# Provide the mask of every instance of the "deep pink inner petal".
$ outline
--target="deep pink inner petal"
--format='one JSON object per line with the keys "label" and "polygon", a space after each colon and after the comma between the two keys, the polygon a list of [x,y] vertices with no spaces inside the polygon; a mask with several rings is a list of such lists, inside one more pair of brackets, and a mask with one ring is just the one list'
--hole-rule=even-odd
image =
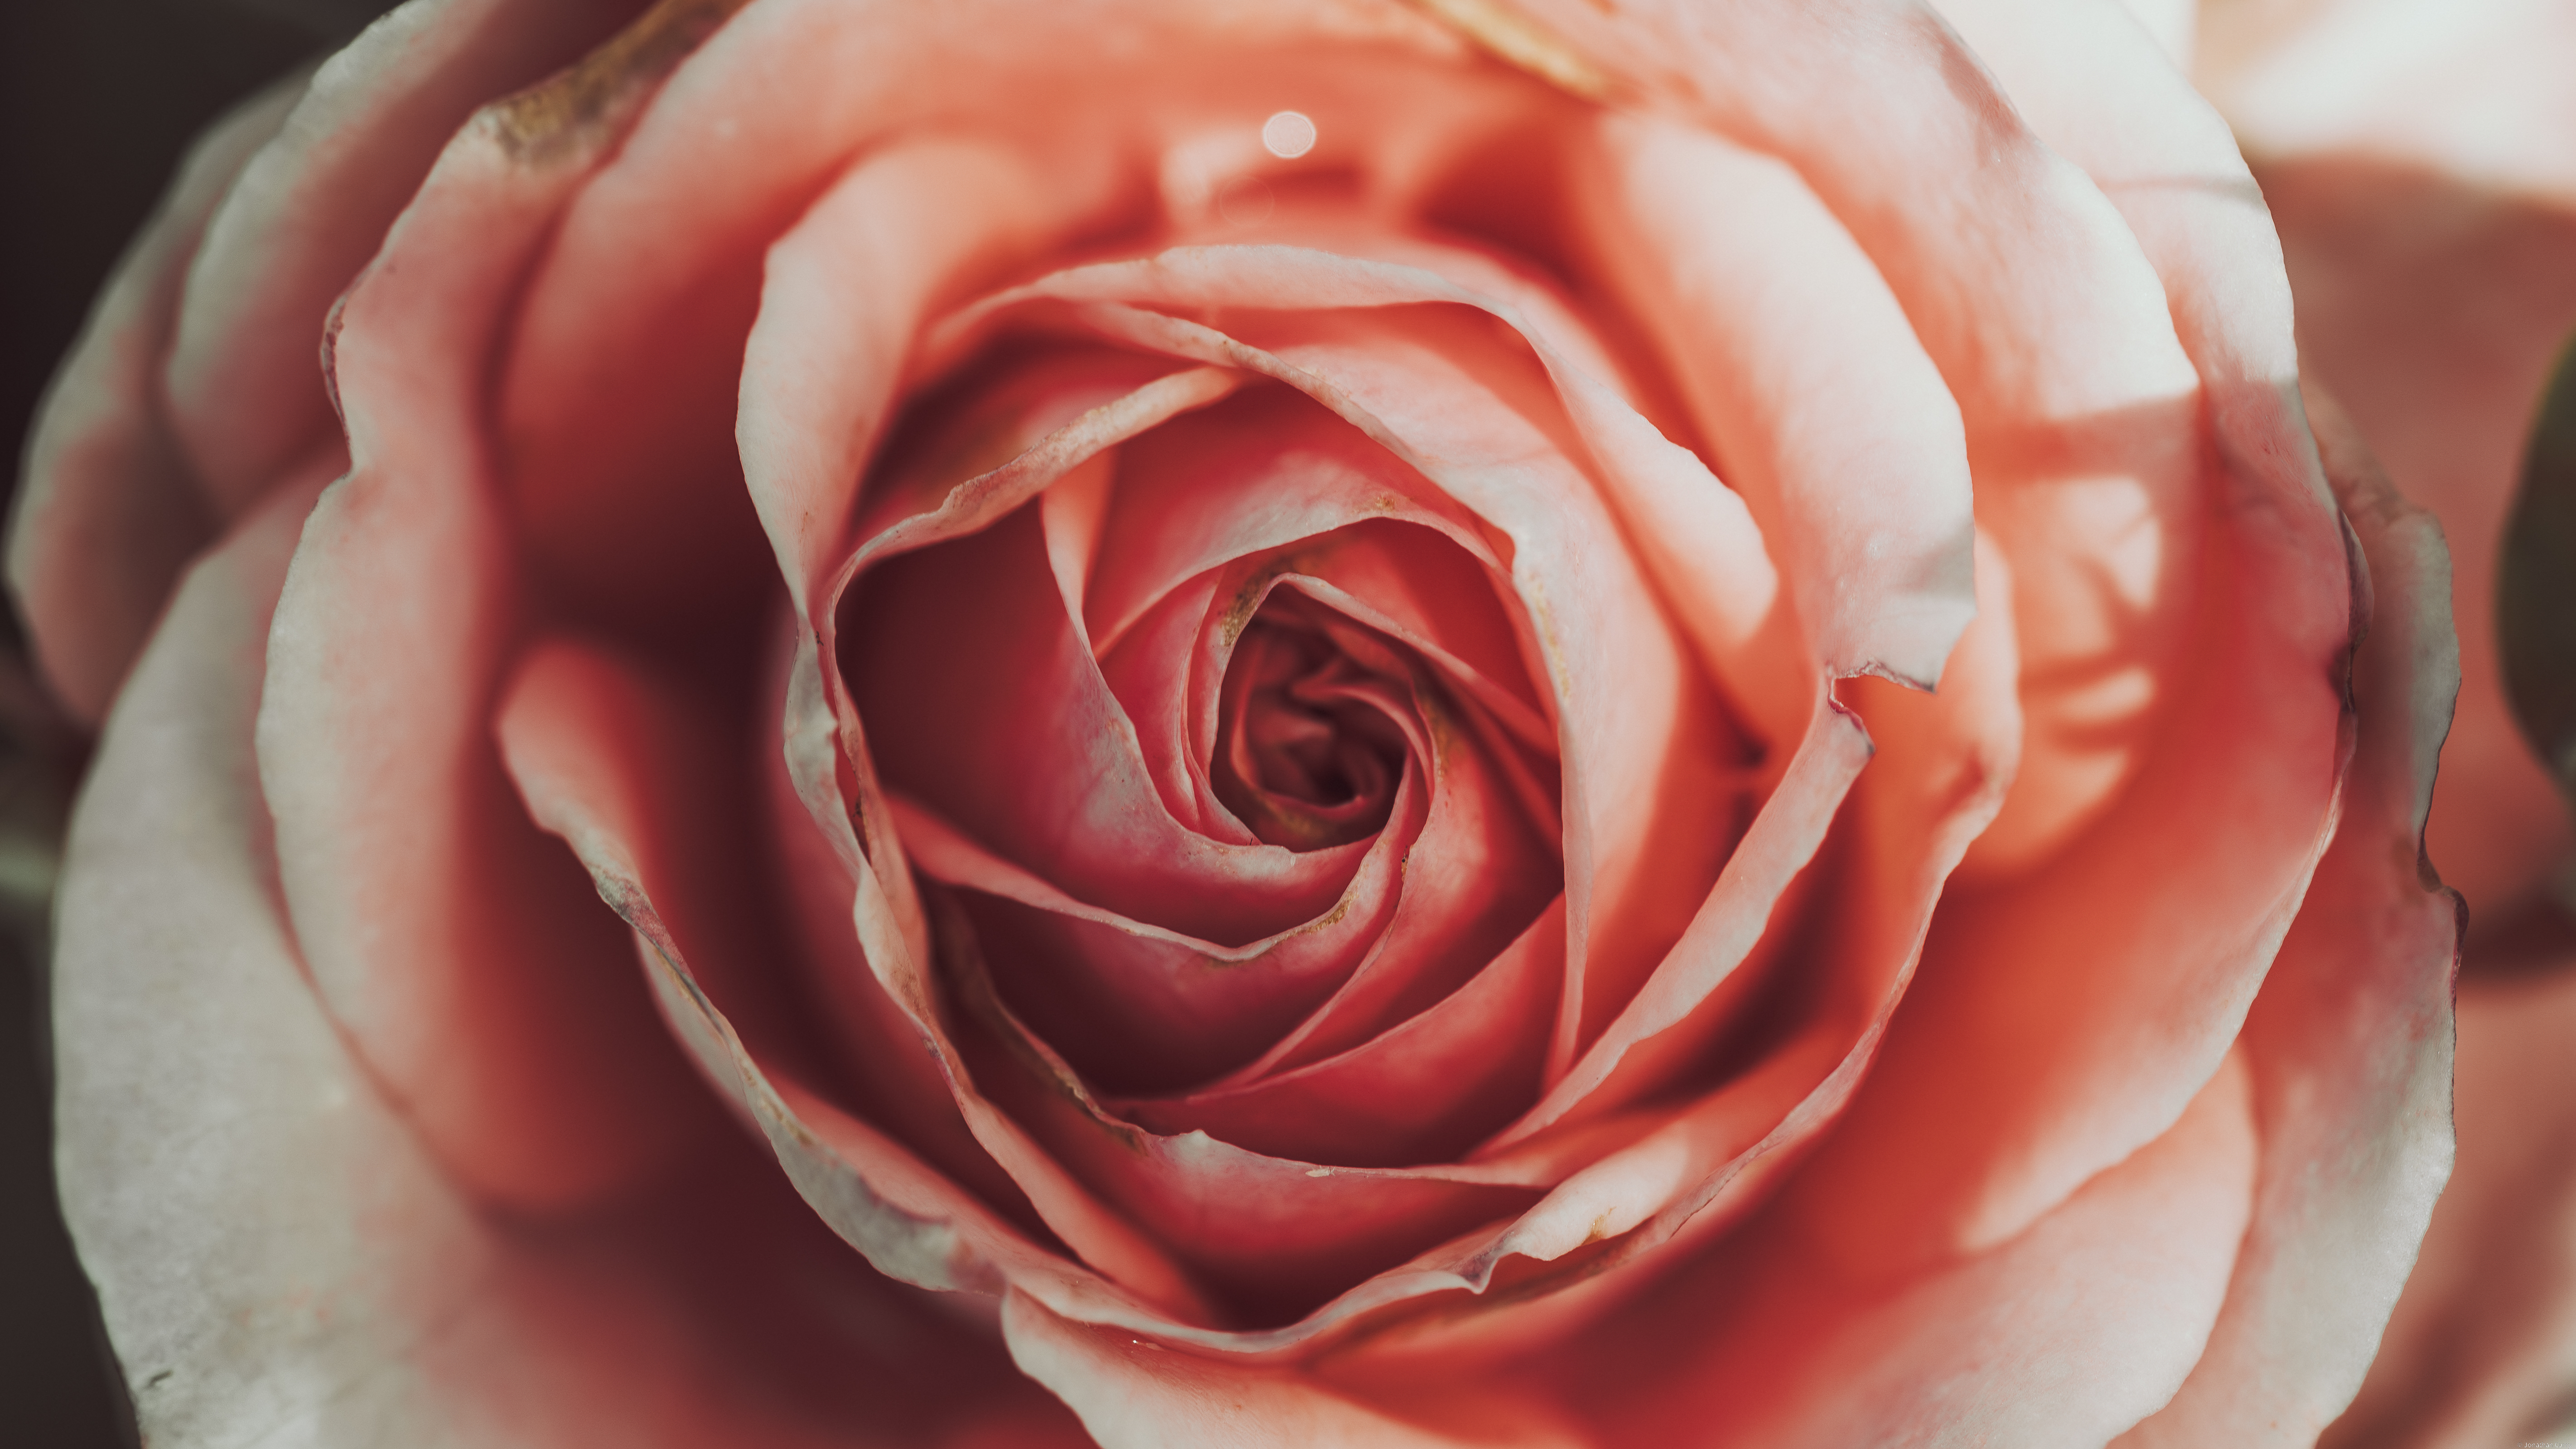
{"label": "deep pink inner petal", "polygon": [[1320,627],[1293,609],[1267,608],[1251,620],[1239,638],[1223,681],[1219,717],[1220,747],[1211,768],[1217,796],[1264,841],[1304,851],[1373,835],[1385,820],[1403,767],[1406,740],[1389,711],[1403,706],[1370,688],[1367,673]]}
{"label": "deep pink inner petal", "polygon": [[1329,911],[1365,850],[1365,841],[1312,852],[1218,842],[1182,826],[1164,805],[1144,765],[1135,731],[1067,618],[1050,572],[1036,510],[1025,510],[978,534],[893,559],[859,580],[844,605],[843,668],[883,777],[995,851],[1042,875],[1077,898],[1153,924],[1232,946],[1271,935]]}

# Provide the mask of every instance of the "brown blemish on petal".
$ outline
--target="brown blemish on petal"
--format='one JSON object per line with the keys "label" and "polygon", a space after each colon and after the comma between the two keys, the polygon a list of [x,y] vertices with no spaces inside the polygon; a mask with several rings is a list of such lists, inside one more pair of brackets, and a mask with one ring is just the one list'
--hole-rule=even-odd
{"label": "brown blemish on petal", "polygon": [[1457,31],[1499,59],[1586,101],[1602,102],[1611,99],[1617,88],[1615,81],[1555,35],[1502,0],[1406,0],[1412,6]]}
{"label": "brown blemish on petal", "polygon": [[744,5],[748,0],[662,0],[583,59],[543,82],[485,107],[476,118],[514,162],[539,167],[592,150],[595,142],[617,130],[630,106]]}
{"label": "brown blemish on petal", "polygon": [[1245,580],[1220,621],[1220,637],[1226,650],[1234,648],[1275,581],[1282,576],[1299,571],[1302,566],[1302,554],[1282,554],[1271,559],[1267,565]]}
{"label": "brown blemish on petal", "polygon": [[1534,575],[1516,576],[1515,582],[1531,621],[1544,663],[1560,704],[1572,698],[1572,681],[1558,629],[1541,580]]}

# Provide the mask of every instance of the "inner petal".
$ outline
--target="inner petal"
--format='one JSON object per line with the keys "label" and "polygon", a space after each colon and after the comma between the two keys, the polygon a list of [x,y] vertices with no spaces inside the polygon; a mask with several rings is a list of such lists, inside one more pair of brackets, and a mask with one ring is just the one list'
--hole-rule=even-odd
{"label": "inner petal", "polygon": [[1363,684],[1368,673],[1322,629],[1298,616],[1295,593],[1275,593],[1238,639],[1220,694],[1219,729],[1223,747],[1211,767],[1213,787],[1220,800],[1264,842],[1302,850],[1343,843],[1375,832],[1385,821],[1406,751],[1401,731]]}
{"label": "inner petal", "polygon": [[936,812],[972,839],[1083,902],[1221,945],[1245,944],[1311,920],[1333,907],[1359,865],[1366,842],[1305,851],[1216,840],[1177,821],[1154,786],[1134,726],[1069,620],[1049,567],[1036,509],[1023,508],[983,531],[892,558],[860,578],[842,603],[841,666],[883,780]]}

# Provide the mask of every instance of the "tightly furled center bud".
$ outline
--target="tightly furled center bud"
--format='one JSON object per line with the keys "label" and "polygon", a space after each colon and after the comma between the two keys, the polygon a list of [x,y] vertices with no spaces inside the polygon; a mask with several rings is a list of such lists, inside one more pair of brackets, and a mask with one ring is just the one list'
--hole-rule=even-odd
{"label": "tightly furled center bud", "polygon": [[[1294,594],[1267,599],[1237,641],[1222,686],[1219,721],[1220,749],[1211,763],[1215,795],[1262,841],[1302,851],[1340,844],[1372,834],[1386,823],[1407,748],[1397,712],[1406,708],[1400,680],[1390,681],[1342,644],[1352,626],[1310,616],[1323,611],[1300,607]],[[1381,641],[1353,639],[1380,664],[1399,662]]]}

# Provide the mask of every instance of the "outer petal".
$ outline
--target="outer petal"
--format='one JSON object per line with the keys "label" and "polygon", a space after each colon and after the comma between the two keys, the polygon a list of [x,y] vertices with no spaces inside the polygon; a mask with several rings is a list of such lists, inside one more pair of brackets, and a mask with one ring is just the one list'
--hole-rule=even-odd
{"label": "outer petal", "polygon": [[[2126,320],[2140,337],[2171,336],[2200,377],[2181,398],[2142,397],[2072,429],[2113,464],[2143,457],[2142,487],[2177,443],[2197,475],[2187,492],[2162,498],[2127,536],[2156,535],[2204,558],[2138,604],[2157,624],[2139,647],[2151,662],[2168,643],[2190,645],[2143,674],[2155,701],[2131,743],[2130,783],[2042,864],[2020,875],[1972,855],[1943,903],[1918,980],[1851,1123],[1799,1189],[1817,1212],[1842,1220],[1849,1250],[1867,1259],[1995,1242],[2166,1127],[2229,1049],[2326,845],[2347,736],[2341,694],[2354,602],[2336,522],[2297,411],[2284,296],[2260,214],[2243,209],[2242,166],[2224,134],[2125,15],[2089,32],[2068,18],[2063,56],[2088,66],[2082,88],[2010,25],[1998,53],[2035,71],[2025,113],[2069,153],[2100,169],[2170,310],[2169,321]],[[2059,600],[2089,598],[2092,585],[2055,573],[2016,581],[2031,751],[2045,753],[2083,718],[2067,709],[2073,660],[2049,616]],[[2018,572],[2053,551],[2052,527],[2090,539],[2113,520],[2082,506],[2059,514],[2049,485],[2025,474],[1997,536]],[[2066,118],[2105,93],[2165,123],[2096,131]],[[1863,1184],[1904,1180],[1917,1195],[1901,1219],[1877,1210]],[[2193,185],[2125,186],[2138,176],[2191,178]],[[2103,666],[2132,661],[2115,630]]]}
{"label": "outer petal", "polygon": [[1616,293],[1647,317],[1725,473],[1753,507],[1790,583],[1810,649],[1832,676],[1884,672],[1923,687],[1935,682],[1972,609],[1969,464],[1958,406],[1884,281],[1845,228],[1788,166],[1694,127],[1626,115],[1602,121],[1588,142],[1582,227]]}
{"label": "outer petal", "polygon": [[668,1159],[680,1104],[700,1095],[634,979],[625,933],[591,907],[574,863],[527,820],[489,740],[489,711],[511,635],[531,603],[500,519],[486,430],[487,367],[503,311],[554,214],[671,55],[636,41],[664,34],[647,26],[546,90],[485,111],[451,146],[383,254],[342,308],[335,372],[348,421],[353,472],[318,505],[279,608],[258,726],[264,788],[276,822],[281,887],[319,991],[360,1052],[451,1167],[502,1202],[555,1208],[615,1189]]}
{"label": "outer petal", "polygon": [[449,138],[477,107],[535,82],[585,53],[643,7],[644,0],[414,0],[376,23],[322,66],[277,135],[249,163],[210,222],[190,266],[165,373],[170,416],[210,507],[221,517],[235,516],[273,486],[281,471],[338,431],[315,359],[330,306],[375,251]]}
{"label": "outer petal", "polygon": [[2221,1071],[2175,1126],[2129,1160],[2102,1174],[2009,1244],[1893,1282],[1841,1278],[1787,1214],[1773,1213],[1669,1279],[1628,1311],[1582,1336],[1574,1377],[1589,1418],[1607,1426],[1604,1441],[1732,1446],[2059,1446],[2099,1443],[2164,1400],[2190,1368],[2221,1305],[2252,1185],[2257,1145],[2240,1068]]}
{"label": "outer petal", "polygon": [[989,1443],[1078,1445],[1081,1435],[1015,1373],[989,1342],[859,1265],[727,1138],[649,1194],[555,1231],[506,1226],[457,1190],[310,995],[272,877],[250,740],[267,618],[310,490],[282,494],[190,574],[113,715],[75,822],[59,908],[53,993],[65,1204],[150,1442],[171,1449],[481,1446],[533,1449],[576,1443],[802,1449],[990,1434]]}
{"label": "outer petal", "polygon": [[[2265,195],[2279,228],[2296,294],[2302,365],[2344,403],[2401,492],[2434,512],[2454,549],[2463,679],[2459,711],[2430,817],[2428,846],[2446,878],[2472,902],[2481,936],[2538,896],[2571,856],[2569,817],[2514,722],[2502,691],[2492,621],[2495,558],[2531,425],[2557,352],[2576,331],[2576,176],[2545,190],[2495,189],[2463,160],[2427,169],[2378,124],[2359,135],[2317,135],[2295,152],[2254,152]],[[2369,95],[2409,124],[2447,124],[2448,113],[2415,105],[2418,81]],[[2576,40],[2516,39],[2497,55],[2547,56],[2554,72],[2576,67]],[[2529,115],[2500,126],[2497,136],[2550,136],[2546,117]],[[2451,60],[2483,88],[2510,90],[2509,75]],[[2450,42],[2447,8],[2430,32],[2437,50]],[[2476,975],[2486,956],[2472,947],[2466,969]],[[2535,102],[2545,106],[2565,89],[2551,84]],[[2257,127],[2246,144],[2259,148],[2269,133]],[[2371,114],[2354,103],[2346,108],[2360,124]]]}
{"label": "outer petal", "polygon": [[2571,1386],[2576,1386],[2576,1162],[2569,1106],[2576,1101],[2576,1060],[2566,1049],[2576,1024],[2576,962],[2561,958],[2550,972],[2461,981],[2457,995],[2456,1164],[2374,1362],[2349,1410],[2320,1441],[2327,1449],[2464,1449],[2571,1437]]}
{"label": "outer petal", "polygon": [[10,522],[8,581],[49,684],[79,719],[98,724],[152,628],[184,563],[211,538],[214,528],[191,469],[163,413],[158,366],[175,322],[181,281],[205,221],[250,155],[282,123],[302,87],[292,78],[237,108],[196,143],[160,208],[118,266],[42,403]]}
{"label": "outer petal", "polygon": [[2370,563],[2371,627],[2355,662],[2354,690],[2363,716],[2337,835],[2243,1033],[2265,1129],[2256,1212],[2222,1318],[2202,1363],[2171,1404],[2131,1436],[2138,1445],[2309,1444],[2354,1394],[2450,1170],[2451,983],[2463,906],[2423,865],[2422,838],[2438,749],[2458,686],[2457,651],[2447,612],[2448,561],[2436,525],[2388,487],[2331,404],[2313,407],[2325,460]]}
{"label": "outer petal", "polygon": [[[1762,3],[1704,7],[1667,0],[1523,0],[1557,45],[1602,70],[1642,106],[1788,161],[1872,262],[1958,403],[1977,488],[1977,519],[2014,561],[2029,732],[2017,788],[1965,867],[2025,868],[2098,820],[2136,771],[2185,664],[2190,612],[2169,606],[2194,588],[2203,498],[2194,378],[2154,275],[2115,211],[2075,168],[2048,151],[1941,18],[1924,5]],[[1695,257],[1718,245],[1672,223],[1688,213],[1660,205],[1639,212],[1663,232],[1642,250],[1674,258],[1665,268],[1632,269],[1631,309],[1660,328],[1667,356],[1687,355],[1691,333],[1734,314],[1761,317]],[[1960,531],[1925,560],[1944,567],[1902,574],[1909,586],[1953,577],[1970,544]],[[1841,447],[1814,429],[1792,430],[1782,462],[1821,462]],[[1655,285],[1666,274],[1690,278],[1684,314]],[[1725,433],[1723,405],[1695,402],[1714,436]],[[1820,270],[1822,254],[1787,260],[1793,274]],[[1790,354],[1813,367],[1817,349],[1807,344]]]}

